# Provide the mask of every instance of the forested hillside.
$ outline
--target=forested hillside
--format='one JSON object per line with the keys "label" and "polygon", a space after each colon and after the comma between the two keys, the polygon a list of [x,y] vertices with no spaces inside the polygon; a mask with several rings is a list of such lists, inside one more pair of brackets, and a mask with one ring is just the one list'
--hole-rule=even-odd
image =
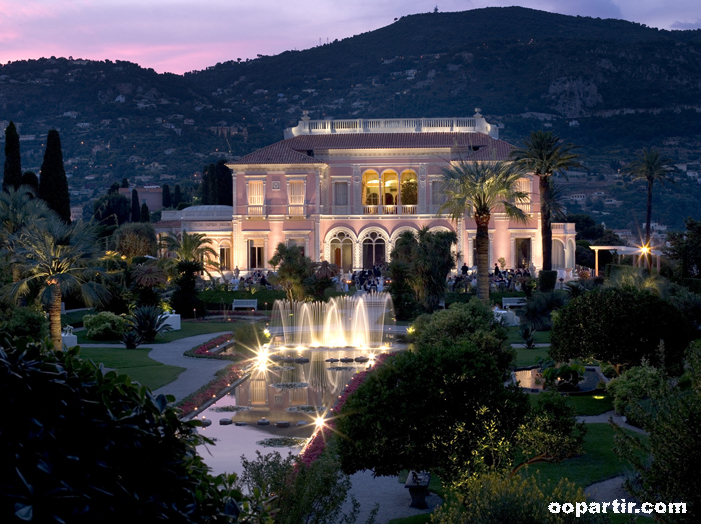
{"label": "forested hillside", "polygon": [[[310,49],[250,60],[236,59],[184,75],[160,74],[128,62],[96,62],[53,57],[5,64],[0,67],[0,122],[15,121],[21,131],[24,169],[39,169],[45,134],[52,127],[60,129],[72,185],[101,191],[117,179],[142,177],[141,182],[198,184],[195,174],[217,158],[233,158],[282,138],[282,129],[296,124],[305,109],[312,118],[349,118],[467,116],[478,106],[490,122],[499,124],[501,137],[515,144],[534,128],[552,129],[568,140],[582,145],[589,171],[612,175],[619,164],[629,162],[642,147],[657,147],[680,163],[698,163],[701,157],[701,31],[664,31],[629,22],[560,15],[517,7],[480,9],[456,13],[431,13],[406,16],[386,27]],[[84,190],[78,201],[94,198]]]}

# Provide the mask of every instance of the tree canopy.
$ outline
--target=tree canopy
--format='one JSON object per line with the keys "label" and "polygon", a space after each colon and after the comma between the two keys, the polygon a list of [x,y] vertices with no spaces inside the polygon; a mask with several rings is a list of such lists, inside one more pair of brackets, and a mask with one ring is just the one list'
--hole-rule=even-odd
{"label": "tree canopy", "polygon": [[553,200],[549,194],[552,188],[548,180],[553,174],[582,166],[579,162],[580,155],[574,152],[579,146],[569,143],[565,143],[551,131],[536,130],[531,132],[529,136],[523,141],[523,146],[512,151],[510,156],[524,172],[529,172],[539,178],[539,190],[541,206],[541,230],[542,240],[543,270],[548,271],[552,270],[552,247],[551,206],[547,204]]}
{"label": "tree canopy", "polygon": [[39,189],[39,195],[60,217],[66,223],[70,223],[70,198],[64,164],[60,137],[58,131],[53,129],[48,132],[44,160],[41,167]]}
{"label": "tree canopy", "polygon": [[[654,365],[663,365],[671,369],[679,366],[690,339],[690,335],[686,319],[676,308],[652,292],[633,288],[611,288],[591,290],[569,301],[554,317],[551,335],[550,356],[560,362],[567,362],[571,359],[592,358],[612,364],[619,372],[631,366],[640,365],[644,358]],[[664,350],[660,351],[662,343]]]}
{"label": "tree canopy", "polygon": [[4,169],[3,188],[10,188],[17,189],[21,184],[22,171],[21,166],[20,139],[14,123],[11,121],[5,131],[5,156]]}

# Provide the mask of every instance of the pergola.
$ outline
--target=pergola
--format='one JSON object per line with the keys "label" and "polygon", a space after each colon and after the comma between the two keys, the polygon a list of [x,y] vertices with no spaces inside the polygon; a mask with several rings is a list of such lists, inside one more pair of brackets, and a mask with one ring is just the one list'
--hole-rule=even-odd
{"label": "pergola", "polygon": [[639,255],[638,263],[639,265],[643,255],[651,254],[656,256],[656,263],[658,274],[660,270],[660,258],[663,252],[659,250],[653,250],[645,246],[640,247],[636,246],[588,246],[595,251],[595,276],[599,276],[599,269],[598,252],[601,250],[615,251],[620,254],[625,255]]}

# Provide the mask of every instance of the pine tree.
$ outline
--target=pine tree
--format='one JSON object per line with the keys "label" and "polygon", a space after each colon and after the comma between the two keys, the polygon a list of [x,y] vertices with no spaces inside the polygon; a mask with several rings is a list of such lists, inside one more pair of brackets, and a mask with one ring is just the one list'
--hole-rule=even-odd
{"label": "pine tree", "polygon": [[139,222],[141,217],[140,210],[138,193],[136,189],[132,189],[131,206],[131,223],[135,223]]}
{"label": "pine tree", "polygon": [[150,221],[150,214],[149,209],[145,201],[141,206],[140,211],[140,222],[145,223],[149,223]]}
{"label": "pine tree", "polygon": [[169,185],[165,184],[163,188],[162,199],[162,204],[164,209],[168,209],[168,208],[172,207],[172,199]]}
{"label": "pine tree", "polygon": [[11,186],[17,189],[21,183],[22,172],[21,167],[20,144],[19,135],[13,122],[11,121],[5,131],[5,155],[4,172],[3,189]]}
{"label": "pine tree", "polygon": [[57,212],[65,223],[70,223],[70,199],[67,180],[63,160],[60,137],[57,130],[53,129],[48,132],[45,154],[40,173],[39,192],[39,196],[48,204],[50,208]]}
{"label": "pine tree", "polygon": [[172,203],[174,208],[177,208],[178,205],[184,201],[183,198],[181,191],[180,185],[176,184],[174,189],[174,193]]}
{"label": "pine tree", "polygon": [[233,206],[233,187],[232,172],[226,165],[226,161],[222,159],[217,162],[215,172],[216,172],[217,192],[217,200],[214,202],[220,205]]}
{"label": "pine tree", "polygon": [[21,185],[26,185],[32,187],[37,194],[39,190],[39,180],[36,174],[31,171],[26,171],[22,176],[21,181]]}

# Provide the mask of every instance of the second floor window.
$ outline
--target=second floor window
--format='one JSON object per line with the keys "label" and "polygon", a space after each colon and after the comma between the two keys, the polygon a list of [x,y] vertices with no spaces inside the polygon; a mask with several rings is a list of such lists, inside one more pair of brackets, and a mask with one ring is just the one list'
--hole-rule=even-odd
{"label": "second floor window", "polygon": [[264,201],[264,185],[262,181],[252,181],[248,183],[249,195],[248,200],[249,205],[263,205]]}
{"label": "second floor window", "polygon": [[300,181],[293,181],[295,182],[290,182],[289,187],[290,194],[289,195],[289,205],[304,205],[304,182]]}

